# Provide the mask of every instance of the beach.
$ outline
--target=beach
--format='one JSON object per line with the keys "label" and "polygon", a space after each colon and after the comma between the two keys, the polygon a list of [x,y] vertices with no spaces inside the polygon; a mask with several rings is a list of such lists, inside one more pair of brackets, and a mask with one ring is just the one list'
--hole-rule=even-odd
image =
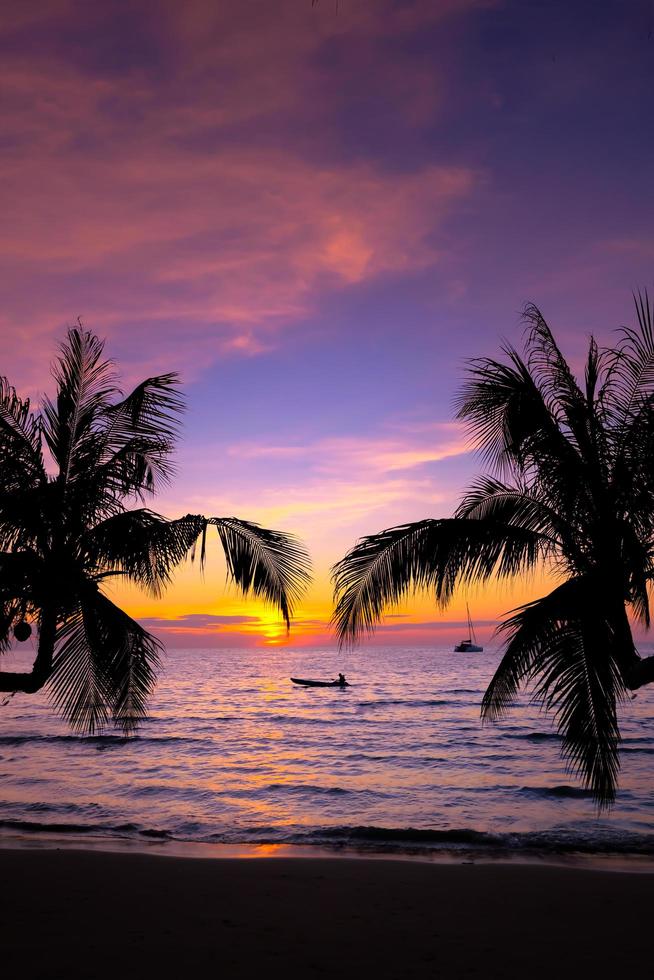
{"label": "beach", "polygon": [[650,907],[654,873],[635,873],[525,864],[430,864],[410,861],[339,858],[279,858],[225,859],[169,857],[140,853],[8,848],[0,851],[2,944],[4,975],[29,980],[77,980],[161,977],[328,977],[351,978],[486,977],[617,976],[641,971],[651,956]]}

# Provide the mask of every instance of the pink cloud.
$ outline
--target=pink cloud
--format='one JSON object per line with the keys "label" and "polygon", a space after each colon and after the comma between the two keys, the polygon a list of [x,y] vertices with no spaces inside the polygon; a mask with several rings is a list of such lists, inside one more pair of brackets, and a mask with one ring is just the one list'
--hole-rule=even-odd
{"label": "pink cloud", "polygon": [[[34,319],[40,335],[61,330],[61,321],[79,313],[99,331],[110,329],[115,341],[137,327],[160,340],[160,356],[180,352],[177,329],[168,344],[158,325],[172,321],[186,325],[208,357],[265,350],[282,327],[311,311],[322,288],[340,288],[385,274],[425,267],[438,261],[439,249],[426,243],[453,204],[472,190],[475,175],[464,169],[430,167],[417,174],[399,177],[377,174],[370,166],[343,166],[322,171],[282,153],[250,155],[237,151],[213,161],[188,159],[181,153],[173,170],[159,164],[156,157],[140,159],[140,171],[133,173],[133,161],[98,165],[91,179],[74,155],[64,154],[50,166],[50,179],[44,184],[40,162],[2,167],[6,196],[31,205],[9,207],[6,219],[11,231],[0,244],[0,258],[9,268],[20,269],[24,292],[16,299],[13,324],[33,339]],[[44,271],[55,286],[54,293],[28,289],[28,276],[37,282]],[[101,274],[94,289],[70,287],[70,277],[83,276],[92,283],[96,269]]]}
{"label": "pink cloud", "polygon": [[307,444],[278,445],[246,443],[228,447],[229,455],[246,459],[285,459],[302,458],[316,473],[333,475],[366,471],[371,475],[407,470],[462,455],[469,451],[469,440],[462,426],[454,422],[404,427],[398,432],[389,426],[390,431],[380,436],[351,436],[322,438]]}
{"label": "pink cloud", "polygon": [[243,615],[186,614],[175,619],[171,618],[155,617],[141,618],[140,622],[147,628],[161,631],[181,633],[200,631],[207,633],[215,632],[240,626],[260,623],[259,617]]}
{"label": "pink cloud", "polygon": [[[314,559],[315,587],[323,602],[331,592],[329,569],[361,535],[410,520],[450,515],[454,508],[461,482],[466,482],[460,473],[454,477],[440,464],[460,457],[465,468],[473,468],[464,434],[458,423],[433,423],[390,420],[375,432],[365,436],[325,437],[294,443],[234,443],[228,447],[212,446],[184,450],[183,468],[185,476],[183,488],[171,491],[165,507],[171,513],[201,511],[216,514],[247,514],[264,525],[288,529],[303,537]],[[229,459],[218,480],[207,466],[207,459]]]}
{"label": "pink cloud", "polygon": [[[466,165],[429,163],[412,172],[390,172],[373,163],[345,156],[317,160],[297,138],[301,120],[324,112],[317,87],[325,84],[316,54],[330,37],[349,38],[379,73],[379,44],[395,32],[438,21],[479,6],[476,0],[452,0],[443,3],[343,4],[339,12],[299,10],[296,3],[219,4],[199,2],[163,4],[159,20],[150,19],[147,6],[133,5],[134,31],[142,30],[147,55],[154,44],[160,62],[152,68],[144,55],[120,71],[102,71],[86,62],[78,49],[67,59],[48,32],[78,17],[77,31],[111,29],[107,11],[80,10],[61,2],[42,5],[42,18],[5,17],[0,27],[7,34],[31,27],[47,33],[36,53],[15,43],[3,66],[3,100],[0,118],[6,144],[0,165],[4,233],[0,245],[0,259],[9,287],[5,298],[3,332],[11,336],[18,383],[36,386],[43,375],[26,365],[26,353],[51,338],[78,316],[155,370],[179,366],[187,375],[223,356],[251,356],[277,345],[281,331],[313,311],[322,293],[438,264],[445,245],[439,234],[451,211],[474,192],[482,176]],[[430,91],[430,111],[436,111],[439,90],[438,71],[426,86],[424,70],[400,54],[383,62],[389,99],[402,112],[414,111],[419,92]],[[262,118],[279,116],[276,134],[260,128]]]}
{"label": "pink cloud", "polygon": [[[191,614],[175,618],[139,617],[140,624],[160,638],[168,648],[185,647],[204,648],[232,646],[239,647],[270,646],[270,638],[261,619],[255,616]],[[467,629],[467,620],[421,620],[409,614],[391,614],[386,615],[373,636],[365,641],[374,645],[401,645],[410,642],[443,644],[459,639],[462,630]],[[288,637],[282,630],[273,643],[294,646],[335,645],[336,640],[328,617],[309,618],[300,616],[294,620],[292,632]],[[497,624],[496,620],[479,620],[475,625],[480,636],[488,643]]]}

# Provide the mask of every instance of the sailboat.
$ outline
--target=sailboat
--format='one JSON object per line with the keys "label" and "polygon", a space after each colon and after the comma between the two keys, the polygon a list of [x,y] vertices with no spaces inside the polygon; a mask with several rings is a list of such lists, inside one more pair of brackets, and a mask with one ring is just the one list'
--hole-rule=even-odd
{"label": "sailboat", "polygon": [[466,603],[468,626],[468,638],[463,640],[453,648],[455,652],[483,652],[483,646],[478,645],[476,641],[476,637],[473,625],[471,620],[469,608],[468,604]]}

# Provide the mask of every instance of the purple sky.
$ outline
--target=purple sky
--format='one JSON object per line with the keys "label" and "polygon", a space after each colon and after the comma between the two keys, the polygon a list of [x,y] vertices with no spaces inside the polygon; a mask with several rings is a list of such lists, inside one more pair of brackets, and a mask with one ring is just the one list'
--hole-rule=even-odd
{"label": "purple sky", "polygon": [[[33,396],[48,388],[48,363],[65,327],[78,317],[104,337],[130,382],[159,370],[181,370],[190,404],[177,482],[159,504],[164,512],[232,513],[301,533],[315,556],[316,583],[301,612],[295,640],[326,642],[329,611],[328,567],[362,534],[411,519],[448,514],[476,466],[451,415],[466,356],[495,352],[502,337],[520,341],[519,309],[529,299],[539,304],[574,361],[591,329],[607,341],[611,329],[631,319],[631,290],[653,284],[652,123],[654,4],[647,0],[590,2],[461,0],[329,0],[138,2],[5,2],[0,12],[2,213],[0,326],[4,343],[1,372]],[[276,618],[222,590],[222,579],[185,570],[163,603],[129,592],[122,596],[131,612],[213,643],[265,642],[276,639]],[[383,640],[427,642],[443,635],[434,620],[461,620],[464,596],[443,615],[421,599],[390,623]],[[514,596],[489,592],[473,597],[480,618],[493,620]]]}

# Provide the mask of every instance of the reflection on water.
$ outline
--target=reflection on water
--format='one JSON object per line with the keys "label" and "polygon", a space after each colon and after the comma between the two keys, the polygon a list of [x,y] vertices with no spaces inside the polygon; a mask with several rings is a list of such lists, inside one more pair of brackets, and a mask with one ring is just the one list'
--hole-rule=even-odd
{"label": "reflection on water", "polygon": [[[598,821],[592,800],[560,764],[558,740],[548,718],[526,703],[516,707],[501,725],[482,728],[479,721],[479,699],[497,661],[496,653],[457,655],[445,650],[369,650],[342,658],[332,651],[281,649],[261,651],[171,651],[152,706],[151,716],[134,739],[112,734],[83,739],[73,735],[52,715],[44,697],[16,696],[0,710],[0,826],[7,832],[38,830],[46,826],[60,833],[108,834],[141,839],[280,843],[285,841],[442,846],[576,847],[653,850],[654,693],[646,689],[624,707],[621,792],[613,814]],[[289,676],[328,677],[344,668],[353,686],[344,690],[299,688],[290,683]]]}

